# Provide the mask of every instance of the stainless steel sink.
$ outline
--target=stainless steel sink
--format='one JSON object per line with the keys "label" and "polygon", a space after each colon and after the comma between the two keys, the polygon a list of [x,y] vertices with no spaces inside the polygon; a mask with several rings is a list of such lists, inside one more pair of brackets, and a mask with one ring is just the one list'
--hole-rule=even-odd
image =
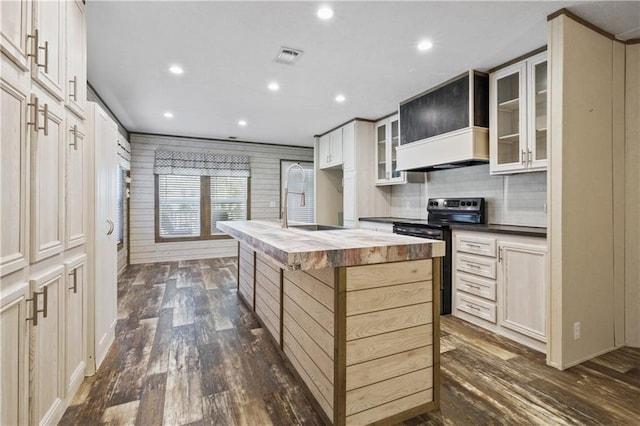
{"label": "stainless steel sink", "polygon": [[325,231],[338,230],[347,229],[342,227],[329,225],[315,224],[304,224],[302,225],[289,225],[289,229],[298,229],[308,231]]}

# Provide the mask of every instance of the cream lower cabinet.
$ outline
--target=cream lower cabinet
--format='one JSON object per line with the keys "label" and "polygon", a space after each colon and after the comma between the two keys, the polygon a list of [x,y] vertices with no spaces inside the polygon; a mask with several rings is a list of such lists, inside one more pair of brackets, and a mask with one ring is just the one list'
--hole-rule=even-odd
{"label": "cream lower cabinet", "polygon": [[65,334],[64,343],[65,355],[64,380],[65,394],[69,397],[75,394],[85,376],[86,356],[86,333],[87,329],[86,294],[85,290],[87,278],[87,255],[82,255],[65,262],[65,273],[67,284],[65,290],[65,301],[66,305],[65,314]]}
{"label": "cream lower cabinet", "polygon": [[514,340],[540,351],[545,351],[546,341],[546,271],[547,253],[546,240],[542,238],[462,231],[454,231],[453,315]]}
{"label": "cream lower cabinet", "polygon": [[27,307],[27,300],[30,296],[29,282],[18,282],[12,288],[0,293],[0,334],[2,341],[0,348],[0,425],[22,425],[28,423],[29,396],[29,331]]}
{"label": "cream lower cabinet", "polygon": [[31,311],[31,317],[38,316],[37,324],[31,319],[32,333],[33,339],[31,344],[32,360],[30,374],[35,378],[30,386],[31,414],[31,424],[51,424],[59,421],[64,411],[64,355],[63,341],[65,289],[64,268],[60,266],[52,269],[30,280],[33,294],[40,296],[32,302],[32,307],[37,306],[39,312]]}
{"label": "cream lower cabinet", "polygon": [[543,342],[546,341],[545,305],[546,301],[546,265],[547,251],[545,246],[512,242],[501,242],[499,246],[501,264],[499,279],[502,284],[501,326]]}

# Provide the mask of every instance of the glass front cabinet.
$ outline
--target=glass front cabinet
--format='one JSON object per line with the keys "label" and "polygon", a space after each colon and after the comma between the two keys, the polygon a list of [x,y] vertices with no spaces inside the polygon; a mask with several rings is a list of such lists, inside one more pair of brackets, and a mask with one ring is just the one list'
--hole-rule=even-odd
{"label": "glass front cabinet", "polygon": [[547,53],[543,52],[527,59],[496,71],[490,75],[490,174],[503,174],[546,170],[547,164]]}
{"label": "glass front cabinet", "polygon": [[406,172],[401,172],[396,170],[397,163],[396,156],[396,149],[399,145],[399,119],[397,114],[376,122],[376,141],[376,185],[402,184],[407,182]]}

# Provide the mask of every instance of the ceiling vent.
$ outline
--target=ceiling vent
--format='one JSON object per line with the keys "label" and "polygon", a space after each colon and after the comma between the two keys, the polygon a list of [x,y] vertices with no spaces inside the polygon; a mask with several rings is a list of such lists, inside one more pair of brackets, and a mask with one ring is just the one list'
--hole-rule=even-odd
{"label": "ceiling vent", "polygon": [[281,47],[274,61],[281,63],[289,65],[293,65],[299,58],[303,54],[302,50],[286,47]]}

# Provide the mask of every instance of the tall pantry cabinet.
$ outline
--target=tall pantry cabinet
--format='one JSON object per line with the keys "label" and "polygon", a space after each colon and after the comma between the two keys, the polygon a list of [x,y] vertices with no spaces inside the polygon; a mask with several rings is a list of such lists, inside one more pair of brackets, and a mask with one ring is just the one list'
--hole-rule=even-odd
{"label": "tall pantry cabinet", "polygon": [[0,131],[0,193],[2,197],[0,210],[0,424],[28,424],[57,423],[93,361],[89,358],[92,348],[88,341],[90,313],[87,296],[93,284],[88,274],[90,262],[88,243],[93,232],[89,227],[89,178],[94,173],[88,157],[85,116],[86,108],[86,47],[85,4],[80,0],[13,0],[0,2]]}

